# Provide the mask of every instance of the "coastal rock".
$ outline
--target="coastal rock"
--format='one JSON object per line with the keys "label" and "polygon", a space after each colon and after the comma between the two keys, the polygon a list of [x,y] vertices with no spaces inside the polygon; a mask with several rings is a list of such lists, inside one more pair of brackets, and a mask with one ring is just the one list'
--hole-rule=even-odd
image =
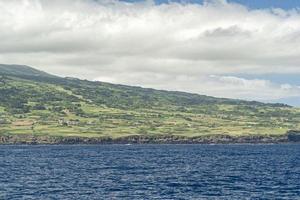
{"label": "coastal rock", "polygon": [[239,144],[244,143],[278,143],[295,142],[299,142],[300,137],[299,134],[289,133],[288,135],[282,136],[259,136],[255,135],[251,136],[245,136],[235,137],[227,135],[213,135],[208,136],[196,137],[191,138],[187,137],[172,135],[159,135],[153,136],[139,135],[135,135],[124,137],[119,138],[101,137],[97,138],[77,137],[63,137],[45,136],[23,135],[0,135],[0,144],[230,144],[235,143]]}
{"label": "coastal rock", "polygon": [[288,131],[287,136],[289,141],[296,142],[300,142],[300,131],[294,130],[290,130],[292,131]]}

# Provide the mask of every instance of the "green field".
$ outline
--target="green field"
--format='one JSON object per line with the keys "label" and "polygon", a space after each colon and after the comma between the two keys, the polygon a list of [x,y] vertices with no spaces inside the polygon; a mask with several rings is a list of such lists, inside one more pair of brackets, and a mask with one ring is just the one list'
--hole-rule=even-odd
{"label": "green field", "polygon": [[22,134],[39,136],[44,135],[51,136],[104,137],[118,138],[133,135],[144,135],[148,136],[165,135],[175,135],[189,137],[197,137],[211,135],[229,135],[234,136],[257,135],[284,135],[289,130],[300,130],[300,110],[283,104],[267,104],[256,102],[217,98],[180,92],[172,92],[119,85],[68,78],[61,78],[31,69],[29,71],[17,65],[10,74],[10,66],[0,66],[0,135],[15,135]]}

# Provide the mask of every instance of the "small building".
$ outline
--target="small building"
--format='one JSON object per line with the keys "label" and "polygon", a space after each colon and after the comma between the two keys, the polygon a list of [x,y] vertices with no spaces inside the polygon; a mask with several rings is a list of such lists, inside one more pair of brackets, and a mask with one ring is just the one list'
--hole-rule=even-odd
{"label": "small building", "polygon": [[78,125],[79,124],[79,120],[73,120],[59,119],[58,122],[59,125],[64,126],[71,126]]}

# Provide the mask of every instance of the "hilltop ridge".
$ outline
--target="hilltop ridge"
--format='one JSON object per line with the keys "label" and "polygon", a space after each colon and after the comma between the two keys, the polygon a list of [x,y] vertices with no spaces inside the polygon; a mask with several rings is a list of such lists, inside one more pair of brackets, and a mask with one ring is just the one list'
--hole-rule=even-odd
{"label": "hilltop ridge", "polygon": [[47,73],[33,68],[28,66],[24,65],[0,64],[0,74],[3,75],[21,76],[33,76],[50,77],[54,77],[54,75],[51,75]]}

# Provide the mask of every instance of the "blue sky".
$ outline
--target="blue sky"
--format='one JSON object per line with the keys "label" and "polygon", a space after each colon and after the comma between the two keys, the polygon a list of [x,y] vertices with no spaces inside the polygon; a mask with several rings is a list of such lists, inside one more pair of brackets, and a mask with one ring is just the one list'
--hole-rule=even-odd
{"label": "blue sky", "polygon": [[207,0],[204,6],[202,0],[186,0],[179,3],[163,0],[152,1],[128,0],[132,3],[114,0],[96,0],[92,1],[82,0],[63,0],[56,1],[40,0],[12,1],[0,0],[0,63],[28,65],[61,76],[71,76],[85,79],[168,90],[176,90],[203,94],[211,96],[252,100],[267,102],[277,102],[300,106],[300,47],[300,0]]}
{"label": "blue sky", "polygon": [[[248,7],[248,8],[255,9],[275,8],[290,9],[292,9],[300,7],[300,1],[298,0],[228,0],[228,2],[232,2],[242,4]],[[173,2],[180,2],[195,3],[202,4],[203,2],[203,0],[173,0]],[[155,0],[155,2],[158,4],[171,2],[168,0]],[[132,2],[141,1],[143,0],[127,0],[125,1]]]}
{"label": "blue sky", "polygon": [[228,2],[234,2],[239,3],[245,5],[250,8],[254,9],[269,8],[276,8],[289,9],[293,9],[299,7],[300,7],[300,1],[298,0],[231,0]]}

